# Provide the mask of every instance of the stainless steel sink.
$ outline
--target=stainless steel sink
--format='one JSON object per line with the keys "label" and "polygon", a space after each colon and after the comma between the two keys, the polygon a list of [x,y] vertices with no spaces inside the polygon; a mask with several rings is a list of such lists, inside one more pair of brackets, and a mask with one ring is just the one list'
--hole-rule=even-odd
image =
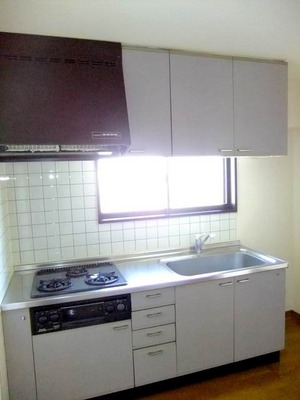
{"label": "stainless steel sink", "polygon": [[188,276],[211,273],[234,270],[254,267],[276,263],[269,257],[265,258],[261,257],[241,251],[230,252],[230,253],[207,255],[202,254],[175,258],[172,260],[166,260],[165,263],[171,270],[180,275]]}

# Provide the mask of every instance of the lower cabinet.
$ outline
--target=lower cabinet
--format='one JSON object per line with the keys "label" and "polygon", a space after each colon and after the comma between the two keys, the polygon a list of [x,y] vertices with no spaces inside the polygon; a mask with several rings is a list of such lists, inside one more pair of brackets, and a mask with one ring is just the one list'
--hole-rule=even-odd
{"label": "lower cabinet", "polygon": [[139,386],[175,377],[177,373],[176,366],[176,347],[175,342],[143,348],[134,351],[135,384],[137,386]]}
{"label": "lower cabinet", "polygon": [[79,400],[148,384],[282,350],[284,346],[285,330],[285,268],[276,270],[252,273],[240,276],[134,293],[131,295],[132,303],[132,319],[88,327],[31,336],[29,309],[3,312],[3,325],[6,351],[9,387],[11,400],[53,400]]}
{"label": "lower cabinet", "polygon": [[282,350],[284,346],[285,328],[285,269],[259,272],[234,278],[203,282],[176,287],[175,293],[176,301],[176,323],[177,363],[178,375],[181,375],[214,367]]}
{"label": "lower cabinet", "polygon": [[177,376],[176,358],[176,348],[174,288],[159,289],[161,290],[142,292],[132,295],[132,306],[133,352],[135,386],[139,386],[167,379],[172,378]]}
{"label": "lower cabinet", "polygon": [[130,388],[134,386],[133,375],[131,320],[121,321],[87,327],[44,334],[33,336],[33,344],[37,390],[37,400],[77,400],[88,399],[100,395]]}
{"label": "lower cabinet", "polygon": [[234,342],[234,287],[232,279],[227,280],[215,280],[176,287],[176,310],[177,350],[178,374],[181,375],[211,368],[216,366],[233,362],[234,356],[233,346]]}
{"label": "lower cabinet", "polygon": [[284,348],[285,334],[285,269],[252,274],[235,278],[235,361],[237,361],[281,350]]}

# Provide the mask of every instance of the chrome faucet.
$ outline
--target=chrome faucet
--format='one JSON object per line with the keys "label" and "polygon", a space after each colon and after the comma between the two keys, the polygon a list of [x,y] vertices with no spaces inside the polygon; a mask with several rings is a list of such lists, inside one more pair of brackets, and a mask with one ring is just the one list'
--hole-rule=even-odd
{"label": "chrome faucet", "polygon": [[203,233],[199,235],[196,235],[195,242],[195,250],[197,254],[201,254],[203,249],[203,246],[205,243],[209,238],[213,238],[214,236],[213,234],[209,234]]}

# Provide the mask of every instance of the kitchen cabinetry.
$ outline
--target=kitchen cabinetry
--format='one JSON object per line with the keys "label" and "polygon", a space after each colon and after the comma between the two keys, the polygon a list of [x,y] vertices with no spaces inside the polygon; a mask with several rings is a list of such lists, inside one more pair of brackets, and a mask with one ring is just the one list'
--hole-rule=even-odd
{"label": "kitchen cabinetry", "polygon": [[131,140],[130,155],[152,155],[171,156],[171,132],[170,109],[169,58],[168,52],[149,51],[145,51],[130,49],[123,49],[123,68],[130,129]]}
{"label": "kitchen cabinetry", "polygon": [[214,155],[221,155],[223,150],[225,156],[233,155],[233,103],[232,60],[229,58],[203,57],[195,55],[170,54],[171,101],[172,107],[172,130],[173,156]]}
{"label": "kitchen cabinetry", "polygon": [[55,399],[68,400],[85,399],[100,395],[130,388],[134,386],[133,375],[131,320],[125,320],[106,324],[83,327],[69,331],[61,331],[33,336],[33,347],[34,353],[38,400],[51,400]]}
{"label": "kitchen cabinetry", "polygon": [[176,313],[177,347],[178,373],[180,375],[194,372],[233,362],[234,326],[234,314],[233,310],[234,294],[234,287],[233,282],[230,278],[229,280],[217,280],[176,287]]}
{"label": "kitchen cabinetry", "polygon": [[165,288],[162,289],[136,293],[132,294],[132,307],[133,311],[132,315],[134,371],[135,373],[135,385],[138,386],[174,377],[177,375],[176,362],[175,323],[174,288]]}
{"label": "kitchen cabinetry", "polygon": [[211,281],[176,287],[176,331],[177,353],[177,366],[179,375],[197,371],[281,350],[284,346],[285,294],[285,269],[244,275],[236,278]]}
{"label": "kitchen cabinetry", "polygon": [[4,337],[5,343],[7,370],[8,375],[9,395],[10,400],[36,400],[36,393],[33,355],[31,331],[30,318],[28,309],[22,309],[20,310],[15,310],[2,312]]}
{"label": "kitchen cabinetry", "polygon": [[217,57],[143,50],[123,49],[123,66],[132,145],[130,154],[173,156],[197,156],[218,155],[224,156],[267,155],[282,155],[287,153],[287,64],[283,62],[270,62],[236,59],[229,57]]}
{"label": "kitchen cabinetry", "polygon": [[257,62],[249,60],[233,60],[233,67],[234,95],[234,121],[235,147],[237,155],[282,155],[287,154],[287,65],[284,63],[279,63]]}

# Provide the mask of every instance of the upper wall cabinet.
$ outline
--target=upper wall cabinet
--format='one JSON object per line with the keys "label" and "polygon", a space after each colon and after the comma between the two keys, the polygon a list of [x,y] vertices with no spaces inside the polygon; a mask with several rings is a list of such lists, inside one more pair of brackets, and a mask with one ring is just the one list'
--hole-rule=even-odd
{"label": "upper wall cabinet", "polygon": [[145,51],[130,49],[123,49],[123,67],[126,93],[127,105],[129,116],[130,134],[132,143],[129,154],[155,155],[171,156],[171,132],[170,109],[169,59],[169,52],[159,52]]}
{"label": "upper wall cabinet", "polygon": [[234,119],[235,147],[237,155],[283,155],[287,154],[287,64],[283,63],[276,63],[260,62],[240,60],[233,60],[233,66],[234,88]]}
{"label": "upper wall cabinet", "polygon": [[201,155],[219,155],[223,153],[226,156],[234,155],[233,142],[233,93],[232,70],[232,59],[225,59],[213,57],[201,57],[194,55],[170,54],[171,89],[172,127],[173,156]]}
{"label": "upper wall cabinet", "polygon": [[287,64],[282,62],[268,62],[174,53],[133,49],[123,49],[123,67],[132,146],[129,154],[173,156],[193,156],[220,155],[225,157],[236,156],[249,156],[283,155],[287,154]]}

